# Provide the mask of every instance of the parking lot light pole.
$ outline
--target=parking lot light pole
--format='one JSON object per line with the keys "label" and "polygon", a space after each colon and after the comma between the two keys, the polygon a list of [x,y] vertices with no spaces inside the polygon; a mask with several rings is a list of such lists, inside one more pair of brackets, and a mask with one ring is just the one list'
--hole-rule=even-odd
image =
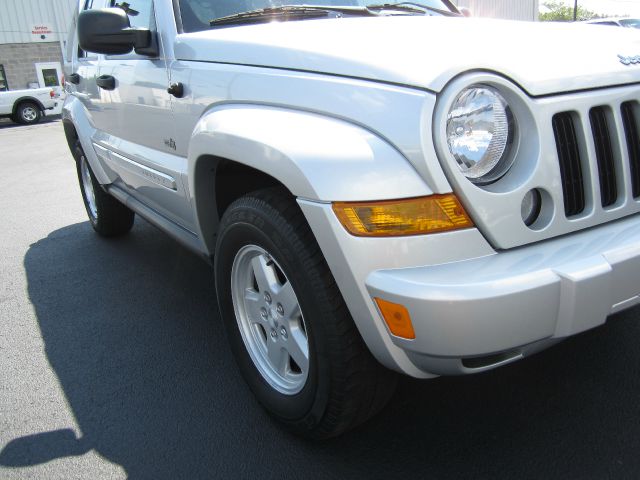
{"label": "parking lot light pole", "polygon": [[578,0],[575,0],[574,5],[574,16],[573,20],[574,22],[577,21],[578,2]]}

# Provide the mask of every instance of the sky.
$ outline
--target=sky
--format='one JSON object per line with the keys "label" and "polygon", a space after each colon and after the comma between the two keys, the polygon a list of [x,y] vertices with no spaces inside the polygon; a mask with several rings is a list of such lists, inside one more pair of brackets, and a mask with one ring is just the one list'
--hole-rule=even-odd
{"label": "sky", "polygon": [[[579,5],[587,9],[600,14],[606,14],[611,16],[618,15],[626,15],[640,18],[640,0],[578,0]],[[574,0],[561,0],[566,4],[572,6],[574,5]],[[541,0],[539,2],[541,6],[545,0]]]}

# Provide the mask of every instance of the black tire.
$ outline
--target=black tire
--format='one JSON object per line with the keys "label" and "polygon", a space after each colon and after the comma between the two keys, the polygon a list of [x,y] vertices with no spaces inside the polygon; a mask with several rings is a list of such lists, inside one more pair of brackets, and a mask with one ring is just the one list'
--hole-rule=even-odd
{"label": "black tire", "polygon": [[[218,234],[214,264],[218,302],[231,347],[242,374],[259,401],[270,414],[295,433],[310,438],[321,439],[338,435],[359,425],[382,409],[395,391],[396,374],[381,366],[372,356],[358,332],[317,243],[299,207],[289,193],[278,187],[251,193],[232,203],[223,215]],[[247,350],[237,322],[232,297],[231,273],[236,255],[247,245],[256,245],[269,253],[293,287],[303,316],[308,340],[309,362],[308,375],[301,392],[287,395],[272,387],[260,372]]]}
{"label": "black tire", "polygon": [[19,124],[29,125],[36,124],[42,119],[43,115],[42,111],[38,105],[32,102],[23,102],[19,104],[15,114],[15,118]]}
{"label": "black tire", "polygon": [[[81,147],[78,141],[75,147],[74,154],[76,161],[77,172],[81,194],[91,224],[94,230],[103,237],[114,237],[123,235],[130,231],[133,225],[135,216],[134,212],[110,195],[104,190],[96,179]],[[83,166],[86,166],[86,172],[89,177],[87,180],[86,189],[83,179]],[[93,192],[94,198],[90,200],[88,197]]]}

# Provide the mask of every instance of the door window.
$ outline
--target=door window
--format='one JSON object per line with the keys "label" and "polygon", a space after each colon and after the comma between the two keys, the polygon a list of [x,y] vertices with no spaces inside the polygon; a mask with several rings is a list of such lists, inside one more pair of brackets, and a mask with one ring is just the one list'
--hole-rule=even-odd
{"label": "door window", "polygon": [[127,0],[129,1],[111,0],[111,6],[120,8],[126,12],[129,18],[131,27],[138,28],[146,28],[151,30],[155,30],[155,22],[153,16],[153,0]]}

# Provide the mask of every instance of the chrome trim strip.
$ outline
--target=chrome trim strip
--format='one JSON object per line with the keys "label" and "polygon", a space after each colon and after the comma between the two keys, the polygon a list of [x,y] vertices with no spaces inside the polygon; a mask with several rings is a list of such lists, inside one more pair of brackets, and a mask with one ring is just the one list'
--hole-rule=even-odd
{"label": "chrome trim strip", "polygon": [[108,161],[109,157],[109,151],[105,148],[95,143],[93,143],[93,147],[95,152],[97,156],[104,160]]}
{"label": "chrome trim strip", "polygon": [[[176,178],[141,164],[135,161],[125,157],[112,151],[108,151],[109,155],[106,159],[109,164],[117,163],[120,167],[125,169],[134,174],[145,178],[153,183],[175,191],[177,191]],[[95,143],[93,147],[97,147]]]}

